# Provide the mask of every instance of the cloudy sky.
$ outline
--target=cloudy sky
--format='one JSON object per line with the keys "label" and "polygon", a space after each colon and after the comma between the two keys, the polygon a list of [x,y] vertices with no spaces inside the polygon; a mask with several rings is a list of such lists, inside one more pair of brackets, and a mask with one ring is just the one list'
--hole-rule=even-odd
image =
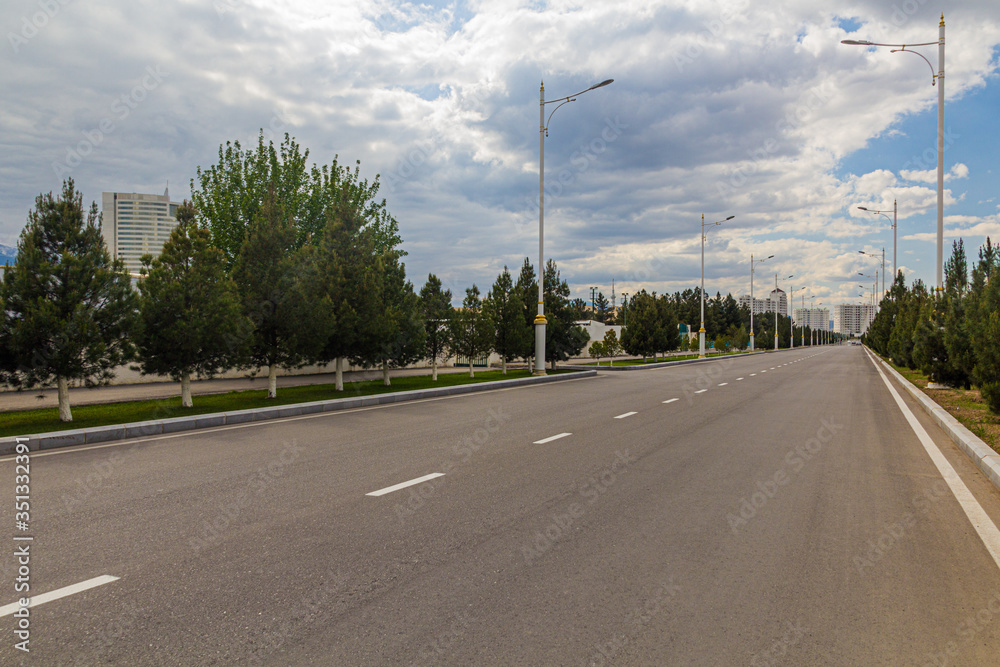
{"label": "cloudy sky", "polygon": [[[360,161],[364,176],[380,174],[389,207],[400,223],[409,275],[418,288],[433,271],[457,294],[474,282],[487,287],[506,263],[515,271],[527,254],[538,264],[538,93],[543,78],[548,100],[566,96],[611,77],[614,84],[588,93],[554,114],[546,144],[545,248],[577,295],[589,299],[590,288],[671,291],[696,286],[700,271],[699,221],[736,217],[710,232],[706,252],[706,289],[739,294],[749,291],[749,256],[776,256],[758,268],[758,288],[792,274],[782,285],[825,305],[862,301],[860,283],[879,266],[857,252],[885,252],[891,274],[892,232],[885,219],[858,211],[857,205],[889,210],[898,199],[898,264],[910,277],[935,282],[937,92],[929,65],[915,55],[839,44],[843,38],[896,43],[935,42],[941,11],[947,20],[945,253],[959,236],[974,250],[989,236],[1000,238],[1000,130],[1000,4],[993,0],[932,3],[926,0],[823,2],[812,0],[663,0],[659,1],[495,0],[415,3],[321,0],[3,0],[0,11],[4,43],[0,49],[0,243],[14,245],[36,196],[72,175],[89,203],[105,191],[162,193],[168,181],[175,201],[188,196],[196,167],[212,165],[223,141],[289,132],[321,163]],[[936,66],[936,46],[922,50]]]}

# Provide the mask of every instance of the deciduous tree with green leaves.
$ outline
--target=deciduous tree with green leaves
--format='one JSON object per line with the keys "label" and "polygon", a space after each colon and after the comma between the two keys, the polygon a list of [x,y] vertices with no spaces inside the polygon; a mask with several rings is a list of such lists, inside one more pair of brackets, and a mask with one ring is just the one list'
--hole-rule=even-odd
{"label": "deciduous tree with green leaves", "polygon": [[129,359],[133,352],[129,334],[134,320],[136,300],[129,276],[122,262],[109,256],[102,237],[96,203],[84,214],[82,198],[72,179],[67,179],[58,198],[51,193],[39,196],[18,241],[16,264],[5,268],[0,293],[2,308],[0,327],[0,375],[5,383],[18,388],[58,385],[59,418],[66,423],[72,420],[68,391],[70,381],[82,381],[88,386],[108,383],[113,376],[113,369]]}
{"label": "deciduous tree with green leaves", "polygon": [[192,407],[190,376],[209,377],[245,362],[246,345],[253,327],[242,311],[236,286],[226,274],[223,251],[211,246],[211,232],[196,225],[194,208],[186,202],[177,211],[178,223],[159,256],[144,255],[139,284],[140,298],[138,323],[135,334],[138,350],[138,362],[141,373],[167,375],[180,382],[183,407]]}

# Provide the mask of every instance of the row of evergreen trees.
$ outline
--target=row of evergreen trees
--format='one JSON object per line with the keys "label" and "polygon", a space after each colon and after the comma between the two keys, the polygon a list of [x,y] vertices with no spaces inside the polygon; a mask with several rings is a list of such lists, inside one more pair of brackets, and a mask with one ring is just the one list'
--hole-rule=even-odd
{"label": "row of evergreen trees", "polygon": [[[103,242],[96,204],[84,215],[82,196],[69,179],[59,196],[40,195],[19,240],[17,263],[4,271],[0,294],[0,382],[20,388],[58,385],[60,419],[71,421],[68,383],[79,380],[89,386],[109,382],[115,367],[132,361],[141,373],[167,375],[181,383],[182,405],[191,407],[190,380],[232,369],[255,370],[268,367],[268,396],[275,397],[277,369],[335,363],[337,389],[343,389],[343,360],[368,367],[382,367],[385,384],[389,384],[389,369],[429,358],[435,367],[444,355],[457,354],[472,360],[495,349],[505,362],[533,355],[532,325],[538,289],[533,268],[527,258],[515,285],[506,268],[484,300],[475,285],[467,291],[463,309],[452,309],[451,295],[432,274],[418,296],[406,277],[397,222],[375,198],[379,187],[334,162],[331,167],[305,169],[307,155],[287,136],[279,148],[260,139],[256,149],[244,151],[237,142],[220,149],[218,164],[199,174],[192,188],[195,205],[184,203],[177,212],[178,223],[158,256],[145,255],[136,291],[121,261],[111,258]],[[568,301],[569,290],[552,261],[546,268],[547,361],[552,363],[580,353],[587,333],[572,324],[578,315]]]}
{"label": "row of evergreen trees", "polygon": [[992,412],[1000,414],[1000,286],[1000,248],[987,238],[971,271],[962,240],[954,242],[952,255],[944,267],[945,286],[942,291],[933,294],[919,279],[907,288],[902,272],[898,273],[889,292],[864,337],[865,343],[878,353],[888,356],[898,365],[921,370],[934,381],[966,388],[976,385]]}

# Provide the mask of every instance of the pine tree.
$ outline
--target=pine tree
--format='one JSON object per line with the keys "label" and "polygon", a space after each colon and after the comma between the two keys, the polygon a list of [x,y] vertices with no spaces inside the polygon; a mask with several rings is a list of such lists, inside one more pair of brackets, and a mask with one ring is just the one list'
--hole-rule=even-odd
{"label": "pine tree", "polygon": [[997,353],[997,343],[1000,339],[1000,249],[987,238],[979,253],[979,261],[973,272],[969,300],[971,343],[974,350],[976,362],[973,373],[973,379],[990,409],[994,414],[1000,414],[1000,357]]}
{"label": "pine tree", "polygon": [[249,362],[255,369],[268,366],[268,398],[276,398],[277,367],[291,368],[303,365],[303,355],[292,343],[296,331],[303,325],[290,316],[292,310],[289,306],[298,265],[292,262],[296,232],[293,222],[282,208],[273,186],[267,192],[264,203],[246,231],[243,244],[232,270],[232,276],[239,292],[243,312],[254,325],[249,341]]}
{"label": "pine tree", "polygon": [[452,295],[450,290],[443,290],[441,280],[434,274],[429,274],[427,282],[420,292],[419,297],[419,307],[426,335],[424,352],[425,358],[430,360],[432,364],[432,380],[437,381],[437,368],[438,362],[447,352],[447,342],[448,322],[453,310],[451,304]]}
{"label": "pine tree", "polygon": [[607,298],[600,291],[596,298],[594,319],[605,324],[610,317],[610,304]]}
{"label": "pine tree", "polygon": [[136,333],[139,367],[142,373],[167,375],[181,383],[182,407],[192,407],[190,382],[192,375],[208,377],[245,362],[246,347],[251,333],[251,324],[243,314],[235,284],[226,274],[224,254],[210,244],[211,236],[209,230],[196,226],[194,208],[186,202],[177,211],[178,223],[159,256],[144,255],[139,284],[140,304]]}
{"label": "pine tree", "polygon": [[506,375],[507,363],[519,356],[532,340],[532,332],[525,322],[523,305],[520,295],[514,286],[509,270],[505,266],[503,272],[499,275],[486,300],[484,306],[495,327],[495,334],[493,348],[501,358],[502,375]]}
{"label": "pine tree", "polygon": [[522,265],[515,287],[522,300],[525,322],[531,333],[522,350],[518,353],[519,357],[532,362],[532,368],[535,349],[535,319],[537,315],[538,291],[538,286],[535,273],[530,260],[526,257]]}
{"label": "pine tree", "polygon": [[462,309],[453,313],[449,323],[449,348],[455,356],[467,357],[469,365],[470,377],[474,377],[474,359],[491,351],[495,334],[494,325],[488,313],[484,310],[478,287],[474,284],[467,290]]}
{"label": "pine tree", "polygon": [[589,340],[589,334],[581,327],[575,324],[572,307],[568,299],[570,292],[567,282],[561,279],[560,274],[554,261],[550,259],[546,264],[544,284],[544,306],[546,321],[546,334],[545,353],[546,359],[551,365],[551,369],[556,370],[557,361],[564,361],[581,353]]}
{"label": "pine tree", "polygon": [[405,277],[405,268],[395,252],[385,252],[375,258],[374,262],[364,268],[361,287],[364,298],[364,310],[359,312],[357,344],[353,358],[355,362],[367,367],[380,366],[383,373],[383,385],[390,386],[389,368],[404,366],[420,358],[423,352],[424,330],[412,284]]}
{"label": "pine tree", "polygon": [[65,422],[73,421],[67,392],[71,380],[83,381],[87,386],[108,383],[113,376],[113,369],[129,359],[133,351],[129,336],[134,319],[135,297],[128,274],[120,260],[112,259],[103,242],[96,203],[92,205],[85,219],[81,194],[76,191],[73,179],[64,182],[61,196],[39,195],[18,242],[18,253],[15,266],[6,268],[0,292],[3,308],[0,372],[5,383],[20,388],[58,384],[59,418]]}
{"label": "pine tree", "polygon": [[658,341],[662,336],[659,330],[661,325],[658,315],[655,300],[644,290],[630,299],[628,306],[628,324],[623,328],[621,341],[623,349],[630,355],[641,355],[644,361],[657,351]]}

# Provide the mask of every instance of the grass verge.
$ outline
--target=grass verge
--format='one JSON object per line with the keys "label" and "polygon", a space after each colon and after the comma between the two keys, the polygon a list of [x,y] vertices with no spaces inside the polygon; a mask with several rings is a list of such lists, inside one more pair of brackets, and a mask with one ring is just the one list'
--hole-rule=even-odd
{"label": "grass verge", "polygon": [[988,408],[979,391],[974,386],[971,390],[949,387],[941,389],[928,388],[929,378],[920,371],[898,366],[892,363],[890,359],[885,359],[895,370],[912,383],[948,412],[973,433],[1000,454],[1000,417],[989,412]]}
{"label": "grass verge", "polygon": [[378,380],[345,383],[343,392],[336,391],[334,384],[308,385],[280,388],[276,399],[268,399],[266,390],[245,390],[219,394],[197,395],[193,397],[194,408],[182,408],[180,395],[173,398],[84,405],[72,408],[74,421],[66,423],[59,421],[57,407],[0,413],[0,437],[5,437],[197,415],[325,400],[480,383],[499,380],[530,377],[530,370],[508,370],[506,377],[499,371],[477,371],[475,379],[460,373],[439,374],[437,382],[432,381],[430,375],[392,378],[392,386],[386,387]]}

